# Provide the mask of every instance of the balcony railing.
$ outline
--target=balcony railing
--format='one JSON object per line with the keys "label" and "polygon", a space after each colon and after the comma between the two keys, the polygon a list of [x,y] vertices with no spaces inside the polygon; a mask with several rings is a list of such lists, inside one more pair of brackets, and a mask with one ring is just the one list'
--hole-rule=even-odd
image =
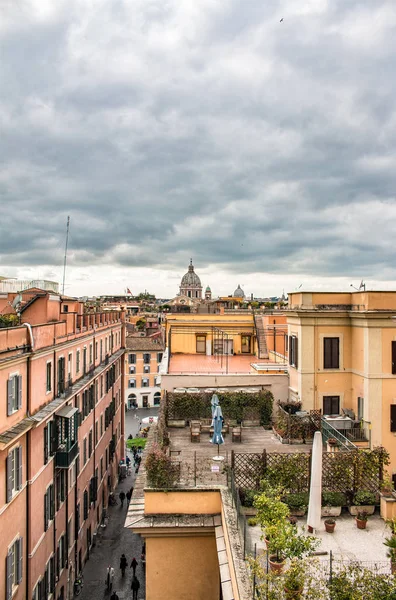
{"label": "balcony railing", "polygon": [[64,443],[60,444],[56,452],[55,457],[55,463],[56,467],[61,468],[69,468],[71,464],[76,457],[79,451],[78,444],[78,440],[66,440]]}

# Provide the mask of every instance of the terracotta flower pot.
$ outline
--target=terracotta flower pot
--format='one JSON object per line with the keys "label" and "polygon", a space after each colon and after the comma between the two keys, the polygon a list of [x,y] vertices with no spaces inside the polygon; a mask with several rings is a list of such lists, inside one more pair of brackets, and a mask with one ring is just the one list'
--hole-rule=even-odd
{"label": "terracotta flower pot", "polygon": [[333,533],[335,529],[336,523],[326,523],[326,520],[325,522],[325,526],[326,532],[331,533]]}
{"label": "terracotta flower pot", "polygon": [[356,518],[356,522],[358,530],[359,529],[366,529],[367,521],[368,520],[363,520]]}
{"label": "terracotta flower pot", "polygon": [[283,570],[285,564],[285,560],[281,560],[281,561],[277,560],[276,555],[270,555],[268,561],[269,559],[269,562],[270,570],[276,574],[280,574]]}

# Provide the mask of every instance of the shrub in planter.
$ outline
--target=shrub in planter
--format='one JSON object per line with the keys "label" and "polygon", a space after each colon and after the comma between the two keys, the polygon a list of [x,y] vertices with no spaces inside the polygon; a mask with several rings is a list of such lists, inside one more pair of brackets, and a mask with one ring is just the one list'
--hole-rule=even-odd
{"label": "shrub in planter", "polygon": [[323,492],[322,497],[322,506],[332,506],[330,507],[346,506],[347,502],[346,495],[340,492]]}
{"label": "shrub in planter", "polygon": [[356,520],[357,528],[360,529],[366,529],[368,515],[366,511],[360,511],[357,513]]}
{"label": "shrub in planter", "polygon": [[375,505],[376,503],[376,496],[373,492],[367,491],[361,490],[363,491],[359,491],[354,495],[353,500],[353,505],[357,506],[370,505]]}
{"label": "shrub in planter", "polygon": [[333,533],[336,525],[336,521],[334,519],[330,518],[324,521],[326,532],[331,533]]}
{"label": "shrub in planter", "polygon": [[305,567],[300,560],[293,559],[290,564],[284,576],[284,588],[285,596],[287,600],[292,600],[301,598],[301,595],[303,591],[306,578]]}
{"label": "shrub in planter", "polygon": [[248,507],[250,508],[254,506],[253,502],[255,497],[258,493],[257,490],[247,489],[243,488],[239,488],[239,495],[241,502],[244,507]]}
{"label": "shrub in planter", "polygon": [[159,488],[169,488],[174,486],[178,476],[175,466],[168,455],[166,455],[159,445],[155,443],[152,446],[146,457],[145,464],[147,479],[149,486]]}
{"label": "shrub in planter", "polygon": [[252,517],[247,520],[248,525],[254,527],[252,526],[256,526],[258,523],[258,519],[256,517]]}
{"label": "shrub in planter", "polygon": [[299,493],[289,494],[281,499],[289,508],[291,513],[300,513],[304,514],[307,508],[309,501],[309,494],[304,492]]}

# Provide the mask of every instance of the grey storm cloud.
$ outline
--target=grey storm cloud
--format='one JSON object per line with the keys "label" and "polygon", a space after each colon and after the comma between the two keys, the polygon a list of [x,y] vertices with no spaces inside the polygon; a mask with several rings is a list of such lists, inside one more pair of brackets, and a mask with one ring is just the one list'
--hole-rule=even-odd
{"label": "grey storm cloud", "polygon": [[198,257],[201,265],[217,265],[226,270],[243,273],[265,271],[343,276],[351,273],[380,278],[396,276],[392,238],[396,212],[396,77],[396,6],[394,0],[305,0],[239,1],[143,0],[3,0],[0,6],[0,263],[7,265],[61,265],[66,218],[71,215],[70,263],[77,266],[103,264],[162,268],[185,267],[186,256]]}

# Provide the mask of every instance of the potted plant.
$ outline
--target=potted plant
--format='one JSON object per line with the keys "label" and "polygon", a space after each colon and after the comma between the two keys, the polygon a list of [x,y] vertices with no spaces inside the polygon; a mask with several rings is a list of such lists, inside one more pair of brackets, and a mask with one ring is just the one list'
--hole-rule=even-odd
{"label": "potted plant", "polygon": [[324,521],[326,532],[331,533],[333,533],[336,525],[336,522],[334,518],[328,518]]}
{"label": "potted plant", "polygon": [[387,473],[383,478],[380,489],[381,493],[384,497],[391,497],[393,496],[394,488],[392,477]]}
{"label": "potted plant", "polygon": [[347,508],[352,516],[356,516],[359,511],[361,512],[363,511],[370,515],[374,514],[376,501],[376,495],[372,492],[364,490],[359,491],[353,496],[352,505]]}
{"label": "potted plant", "polygon": [[289,494],[283,497],[283,501],[289,508],[291,516],[304,516],[306,513],[309,501],[309,494],[305,492],[300,492],[302,493],[297,493]]}
{"label": "potted plant", "polygon": [[360,529],[366,529],[368,514],[365,510],[362,510],[357,513],[356,520],[357,528]]}
{"label": "potted plant", "polygon": [[384,545],[387,546],[388,550],[387,555],[389,557],[391,561],[391,570],[392,574],[396,574],[396,536],[392,535],[390,538],[386,538]]}
{"label": "potted plant", "polygon": [[323,517],[331,517],[340,516],[343,505],[344,507],[347,503],[347,500],[345,494],[338,492],[323,492],[322,497],[322,509],[321,513]]}
{"label": "potted plant", "polygon": [[293,559],[290,564],[290,566],[287,570],[284,577],[284,588],[285,596],[286,600],[298,600],[301,596],[303,592],[305,580],[306,577],[303,563],[299,560]]}

